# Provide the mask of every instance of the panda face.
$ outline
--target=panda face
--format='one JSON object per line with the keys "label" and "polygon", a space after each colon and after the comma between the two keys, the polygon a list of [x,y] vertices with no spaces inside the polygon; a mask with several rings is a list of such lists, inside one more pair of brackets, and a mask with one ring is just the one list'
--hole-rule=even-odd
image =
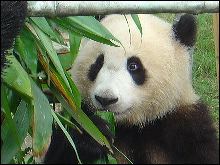
{"label": "panda face", "polygon": [[[110,46],[86,39],[83,39],[79,53],[74,62],[71,75],[82,96],[82,100],[86,103],[96,108],[114,112],[116,122],[131,125],[142,125],[148,121],[154,121],[155,119],[163,117],[167,113],[172,112],[175,107],[181,104],[186,104],[195,102],[199,98],[194,93],[190,82],[189,73],[189,56],[187,51],[187,47],[175,39],[175,34],[171,25],[156,17],[148,14],[138,15],[144,32],[141,38],[140,33],[133,21],[129,16],[126,21],[123,15],[112,15],[104,19],[102,23],[116,38],[120,40],[123,46],[117,47]],[[114,28],[116,27],[124,27],[122,28]],[[129,24],[128,27],[127,20]]]}
{"label": "panda face", "polygon": [[90,91],[90,97],[94,106],[96,107],[114,112],[116,116],[117,115],[124,112],[128,110],[135,104],[135,100],[133,99],[133,95],[132,91],[138,86],[144,84],[146,78],[145,69],[142,64],[139,58],[135,56],[128,57],[122,56],[121,60],[117,59],[117,54],[114,61],[112,55],[106,55],[102,53],[98,55],[94,63],[90,65],[88,73],[88,78],[93,84]]}
{"label": "panda face", "polygon": [[[136,84],[139,85],[143,84],[145,80],[145,70],[139,58],[134,56],[133,56],[127,59],[127,70],[130,74]],[[91,65],[88,75],[88,78],[91,80],[89,81],[94,81],[96,78],[98,73],[101,69],[104,63],[104,54],[100,54],[97,58],[95,63]]]}

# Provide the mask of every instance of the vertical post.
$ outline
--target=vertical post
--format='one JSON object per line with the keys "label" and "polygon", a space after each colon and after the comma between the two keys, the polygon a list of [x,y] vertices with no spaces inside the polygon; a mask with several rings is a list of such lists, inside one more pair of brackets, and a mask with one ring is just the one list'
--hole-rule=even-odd
{"label": "vertical post", "polygon": [[213,13],[213,19],[214,35],[214,40],[215,48],[216,64],[216,69],[217,75],[218,85],[219,87],[219,13]]}

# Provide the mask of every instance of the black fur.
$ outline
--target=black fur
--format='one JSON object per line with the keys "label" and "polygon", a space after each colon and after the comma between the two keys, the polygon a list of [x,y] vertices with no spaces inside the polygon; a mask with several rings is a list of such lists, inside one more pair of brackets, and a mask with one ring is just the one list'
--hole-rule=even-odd
{"label": "black fur", "polygon": [[[44,163],[49,164],[67,164],[78,163],[78,161],[76,157],[75,152],[72,147],[68,140],[62,131],[59,127],[57,129],[54,125],[51,140],[51,144],[49,149],[45,157]],[[82,134],[76,130],[70,128],[69,130],[69,134],[70,134],[75,144],[81,161],[85,163],[92,161],[105,156],[109,153],[108,149],[104,146],[102,146],[95,141],[87,132],[83,131],[83,133]],[[114,136],[112,133],[108,128],[108,123],[104,120],[99,117],[100,116],[93,115],[91,108],[89,107],[85,104],[83,104],[82,108],[90,117],[90,118],[98,128],[106,137],[111,143]],[[78,125],[80,124],[75,123],[82,131],[83,129]]]}
{"label": "black fur", "polygon": [[[166,116],[151,123],[146,124],[142,129],[137,126],[128,127],[124,125],[123,126],[117,125],[114,144],[118,149],[125,153],[128,158],[135,164],[144,163],[148,163],[152,164],[156,163],[165,164],[163,163],[174,164],[219,164],[219,146],[210,116],[209,116],[207,107],[200,101],[196,104],[195,104],[177,108],[173,113],[165,115]],[[52,143],[46,156],[45,163],[77,163],[74,151],[65,137],[62,132],[55,129],[52,139]],[[73,138],[82,160],[86,161],[90,161],[97,158],[102,155],[102,156],[108,152],[106,148],[101,146],[86,133],[81,134],[75,130],[70,129],[70,133]],[[106,122],[100,118],[92,115],[91,119],[101,130],[107,136],[110,141],[114,137],[109,131],[106,126]],[[118,151],[114,151],[115,155],[114,156],[121,161],[123,161],[118,163],[128,163],[122,155],[118,154]],[[83,109],[89,109],[85,105]]]}
{"label": "black fur", "polygon": [[102,54],[98,56],[94,64],[92,64],[90,68],[88,73],[88,77],[90,81],[94,81],[96,78],[98,73],[102,67],[104,62],[104,55]]}
{"label": "black fur", "polygon": [[12,47],[14,39],[19,33],[20,30],[24,22],[27,12],[27,1],[1,1],[1,72],[2,74],[2,69],[6,67],[4,66],[7,66],[7,62],[5,56],[7,54],[6,50]]}
{"label": "black fur", "polygon": [[131,75],[134,81],[137,85],[141,85],[144,84],[146,78],[145,69],[142,64],[140,59],[137,57],[133,56],[129,58],[128,57],[127,64],[127,69]]}
{"label": "black fur", "polygon": [[184,14],[186,15],[181,16],[180,20],[177,23],[173,25],[173,30],[175,34],[175,38],[181,42],[183,44],[189,47],[191,47],[195,44],[196,38],[196,29],[197,31],[196,24],[196,19],[194,15],[188,14]]}
{"label": "black fur", "polygon": [[[133,152],[128,152],[128,157],[135,163],[152,163],[152,164],[156,163],[165,164],[163,163],[174,164],[219,164],[219,146],[218,141],[216,137],[216,132],[212,125],[212,121],[208,113],[208,108],[200,101],[196,104],[178,108],[172,114],[168,114],[163,118],[156,121],[150,124],[148,124],[142,129],[136,126],[130,128],[123,126],[117,126],[116,131],[116,137],[114,145],[116,146],[119,145],[118,148],[125,152],[129,150]],[[159,151],[164,151],[165,154],[160,154],[156,153],[153,153]],[[157,158],[157,162],[153,161]],[[156,156],[153,158],[153,154]]]}

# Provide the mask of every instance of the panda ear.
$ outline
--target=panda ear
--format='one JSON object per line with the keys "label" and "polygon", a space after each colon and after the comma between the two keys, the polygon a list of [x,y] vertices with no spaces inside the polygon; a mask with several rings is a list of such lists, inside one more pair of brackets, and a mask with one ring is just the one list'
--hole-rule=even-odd
{"label": "panda ear", "polygon": [[175,36],[175,38],[181,42],[183,44],[187,46],[191,47],[195,44],[196,38],[196,29],[197,31],[196,24],[196,19],[194,15],[190,14],[186,14],[182,16],[181,16],[180,20],[175,24],[173,25],[173,29]]}

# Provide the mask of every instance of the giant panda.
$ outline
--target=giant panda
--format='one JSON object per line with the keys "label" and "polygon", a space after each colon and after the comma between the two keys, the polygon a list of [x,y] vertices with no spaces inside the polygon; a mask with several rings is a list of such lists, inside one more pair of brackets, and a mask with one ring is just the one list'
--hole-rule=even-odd
{"label": "giant panda", "polygon": [[[139,14],[138,16],[142,26],[143,34],[141,35],[130,15],[126,15],[126,20],[123,15],[109,15],[100,22],[121,42],[123,46],[115,47],[96,42],[88,39],[82,41],[81,47],[72,67],[71,75],[73,80],[81,93],[83,102],[82,109],[89,115],[91,119],[109,140],[115,146],[130,159],[133,163],[160,164],[164,164],[215,163],[219,163],[219,153],[218,142],[207,107],[193,89],[190,78],[189,49],[194,45],[196,37],[196,26],[195,17],[189,14],[183,15],[177,23],[173,25],[151,14]],[[65,137],[57,128],[53,133],[51,145],[45,159],[45,163],[78,163],[69,143]],[[90,161],[104,155],[108,152],[107,148],[98,144],[86,133],[79,134],[76,130],[70,130],[70,133],[77,147],[81,160]],[[115,133],[114,135],[109,131],[106,122],[93,114],[94,109],[104,110],[113,112],[116,124]],[[124,156],[113,148],[113,155],[116,159],[118,163],[129,163]]]}

